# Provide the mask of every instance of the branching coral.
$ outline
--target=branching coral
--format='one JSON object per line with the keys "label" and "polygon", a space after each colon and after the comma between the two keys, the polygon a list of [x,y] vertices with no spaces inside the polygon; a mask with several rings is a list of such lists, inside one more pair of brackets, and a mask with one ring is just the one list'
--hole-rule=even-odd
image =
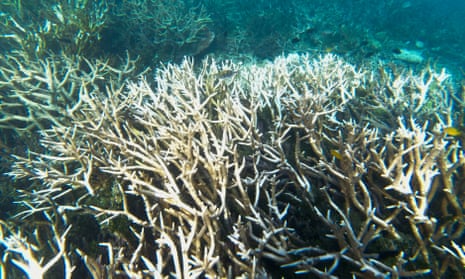
{"label": "branching coral", "polygon": [[92,47],[100,38],[102,30],[107,23],[108,16],[107,1],[80,0],[72,1],[50,1],[46,0],[36,1],[32,1],[8,0],[1,3],[2,12],[0,15],[0,35],[3,51],[19,50],[23,52],[22,55],[32,58],[37,57],[41,57],[50,52],[64,52],[65,54],[88,55],[92,54]]}
{"label": "branching coral", "polygon": [[[424,100],[416,99],[394,123],[384,121],[385,112],[375,113],[387,101],[393,85],[369,70],[359,70],[332,54],[314,59],[304,55],[290,55],[260,66],[206,60],[197,70],[192,60],[185,60],[180,66],[169,64],[157,71],[153,85],[146,76],[135,82],[128,82],[126,88],[106,86],[80,91],[79,100],[74,107],[62,107],[70,120],[66,125],[55,121],[51,128],[41,130],[44,152],[18,158],[9,175],[16,179],[32,178],[31,186],[22,188],[24,209],[11,222],[27,220],[40,226],[51,242],[40,242],[30,226],[20,226],[17,231],[3,225],[4,271],[17,266],[27,275],[29,270],[21,268],[24,255],[11,240],[20,235],[21,243],[38,243],[41,249],[30,253],[32,258],[65,265],[60,270],[69,275],[83,263],[93,277],[124,275],[139,278],[170,278],[229,277],[264,278],[276,273],[287,276],[309,273],[322,278],[334,278],[349,274],[377,278],[464,273],[453,265],[463,260],[459,244],[463,228],[463,201],[464,160],[461,136],[449,136],[442,130],[452,124],[447,110],[433,111],[427,105],[431,94],[445,94],[448,82],[444,75],[429,71],[432,82],[422,74],[405,73],[392,79],[423,80],[428,84],[428,91],[420,85],[396,92],[399,102],[424,95]],[[86,244],[70,236],[81,233],[78,220],[85,216],[97,224],[102,237]],[[450,99],[436,98],[436,104],[445,110]],[[432,115],[436,116],[433,124],[425,120]],[[66,238],[66,245],[61,245],[60,238]],[[370,118],[364,117],[366,111],[370,111]],[[62,259],[56,263],[54,255]]]}
{"label": "branching coral", "polygon": [[[26,59],[22,52],[15,55],[0,55],[0,88],[2,92],[0,99],[0,129],[13,129],[18,132],[31,131],[37,128],[46,129],[49,125],[69,121],[72,113],[79,108],[81,100],[80,95],[97,90],[101,90],[108,86],[115,88],[123,86],[126,79],[132,75],[135,70],[134,61],[128,57],[123,65],[116,67],[111,66],[108,60],[100,60],[92,61],[75,56],[53,55],[43,59]],[[111,80],[112,84],[106,84],[105,80]]]}
{"label": "branching coral", "polygon": [[[185,56],[194,56],[202,52],[209,47],[215,37],[215,33],[211,30],[212,20],[202,5],[189,3],[189,1],[145,0],[138,0],[136,1],[128,1],[123,4],[113,1],[114,2],[110,9],[112,26],[109,26],[105,32],[113,36],[106,41],[115,50],[127,49],[141,55],[143,61],[164,61],[170,59],[181,60]],[[126,30],[122,34],[121,30]]]}
{"label": "branching coral", "polygon": [[156,62],[174,59],[181,60],[184,55],[192,56],[196,55],[207,49],[215,38],[215,34],[210,29],[211,19],[202,5],[183,1],[149,0],[129,1],[105,0],[101,1],[91,0],[57,1],[44,0],[36,1],[7,0],[0,3],[0,48],[2,52],[10,54],[20,51],[22,55],[31,59],[47,57],[51,54],[63,54],[67,56],[74,55],[91,59],[110,54],[116,54],[122,56],[128,51],[134,56],[141,56],[143,61]]}

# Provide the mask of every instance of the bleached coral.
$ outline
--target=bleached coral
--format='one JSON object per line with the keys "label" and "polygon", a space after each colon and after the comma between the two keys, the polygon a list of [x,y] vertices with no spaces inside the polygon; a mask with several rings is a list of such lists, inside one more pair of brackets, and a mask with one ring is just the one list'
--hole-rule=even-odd
{"label": "bleached coral", "polygon": [[[92,245],[104,247],[104,251],[92,249],[70,237],[62,255],[67,261],[66,272],[71,272],[83,260],[91,275],[98,278],[105,274],[160,278],[238,277],[263,278],[278,270],[282,275],[309,273],[322,278],[336,278],[346,272],[380,278],[440,273],[464,274],[452,266],[460,260],[456,247],[463,230],[463,200],[464,160],[461,137],[450,136],[440,131],[451,124],[447,109],[450,99],[436,98],[435,103],[444,110],[434,111],[428,106],[429,96],[447,94],[447,79],[431,70],[427,76],[410,73],[392,77],[385,73],[380,76],[368,69],[361,70],[333,55],[314,58],[304,55],[290,55],[260,66],[205,60],[197,70],[192,60],[186,60],[180,65],[169,64],[158,70],[153,82],[148,76],[128,83],[126,88],[94,87],[92,91],[82,90],[78,104],[68,114],[71,120],[67,126],[56,120],[52,128],[41,131],[44,152],[18,158],[9,175],[17,179],[28,178],[37,181],[24,189],[24,209],[15,220],[41,223],[46,215],[49,225],[43,228],[54,239],[78,233],[77,220],[86,216],[97,223],[102,236]],[[387,112],[379,108],[412,100],[412,94],[426,99],[421,101],[417,98],[393,121],[383,119]],[[5,266],[15,267],[8,259],[15,256],[8,238],[16,233],[9,230],[3,236]],[[416,88],[401,83],[393,92],[393,82],[403,79],[418,80]],[[41,253],[53,254],[58,248],[39,241]],[[26,225],[21,235],[33,244],[36,236]],[[424,90],[419,81],[426,81],[429,90]],[[389,94],[397,96],[395,102],[390,104]],[[436,120],[427,123],[428,116],[434,116]]]}
{"label": "bleached coral", "polygon": [[[53,55],[43,59],[35,58],[28,58],[22,51],[15,54],[0,55],[0,88],[2,92],[0,99],[0,129],[14,129],[17,133],[31,132],[38,128],[45,129],[52,124],[58,125],[68,121],[74,111],[78,109],[81,101],[80,96],[85,92],[99,90],[101,86],[122,87],[124,83],[135,71],[135,61],[128,57],[120,66],[110,65],[109,61],[96,59],[92,61],[75,56]],[[112,80],[112,84],[103,84],[105,79]]]}

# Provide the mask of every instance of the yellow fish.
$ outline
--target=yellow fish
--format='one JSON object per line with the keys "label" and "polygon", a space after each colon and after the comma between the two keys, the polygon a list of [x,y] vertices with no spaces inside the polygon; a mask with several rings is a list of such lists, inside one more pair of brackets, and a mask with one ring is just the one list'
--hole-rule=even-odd
{"label": "yellow fish", "polygon": [[458,129],[454,127],[447,127],[446,129],[445,127],[443,131],[445,135],[454,136],[454,137],[459,136],[463,133]]}
{"label": "yellow fish", "polygon": [[334,149],[331,149],[330,152],[330,154],[336,158],[336,159],[341,160],[342,158],[342,157],[341,153]]}

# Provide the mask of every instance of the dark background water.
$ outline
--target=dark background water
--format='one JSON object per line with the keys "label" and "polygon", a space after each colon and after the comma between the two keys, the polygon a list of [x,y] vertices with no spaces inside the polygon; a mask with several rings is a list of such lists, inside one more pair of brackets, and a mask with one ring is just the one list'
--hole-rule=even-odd
{"label": "dark background water", "polygon": [[[390,59],[390,53],[393,48],[406,48],[422,52],[426,60],[443,63],[457,69],[462,65],[464,60],[465,32],[464,22],[465,14],[465,4],[461,1],[369,1],[363,0],[355,1],[305,1],[296,0],[288,1],[206,1],[205,4],[212,15],[218,34],[217,42],[221,41],[224,31],[231,37],[240,33],[246,37],[242,51],[252,53],[259,57],[271,57],[281,52],[317,50],[330,51],[360,59],[379,55],[378,59]],[[229,45],[225,43],[217,43],[218,50]],[[250,47],[244,47],[248,43]]]}

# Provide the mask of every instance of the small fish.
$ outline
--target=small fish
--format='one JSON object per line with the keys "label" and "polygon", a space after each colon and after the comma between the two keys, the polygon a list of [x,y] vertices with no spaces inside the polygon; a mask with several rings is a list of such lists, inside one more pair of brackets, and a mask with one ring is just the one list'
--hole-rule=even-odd
{"label": "small fish", "polygon": [[453,136],[454,137],[462,135],[462,132],[458,129],[454,127],[447,127],[446,129],[445,127],[443,131],[445,135]]}
{"label": "small fish", "polygon": [[341,153],[334,149],[331,149],[330,152],[331,155],[337,159],[340,160],[342,159],[342,157]]}
{"label": "small fish", "polygon": [[217,77],[221,79],[225,79],[234,77],[238,72],[236,69],[236,71],[229,69],[223,69],[225,70],[221,70],[217,73],[216,74]]}
{"label": "small fish", "polygon": [[298,35],[293,38],[291,40],[292,43],[295,44],[299,42],[300,42],[301,39],[299,35]]}

